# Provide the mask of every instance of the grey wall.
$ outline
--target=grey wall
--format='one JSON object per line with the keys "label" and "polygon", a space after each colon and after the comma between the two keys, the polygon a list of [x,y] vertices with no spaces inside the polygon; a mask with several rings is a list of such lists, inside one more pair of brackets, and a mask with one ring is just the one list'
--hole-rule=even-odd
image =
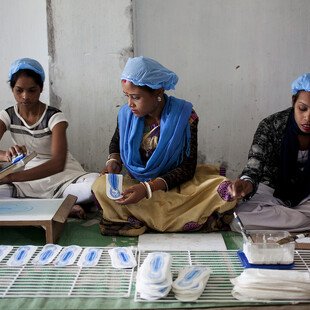
{"label": "grey wall", "polygon": [[300,74],[310,70],[309,54],[310,50],[310,30],[309,25],[310,1],[306,0],[170,0],[163,1],[135,0],[134,34],[136,55],[146,55],[155,58],[174,70],[181,77],[174,94],[192,101],[200,117],[199,132],[199,146],[200,160],[213,163],[224,161],[228,163],[229,175],[238,175],[246,160],[248,149],[259,120],[271,113],[290,106],[290,83]]}
{"label": "grey wall", "polygon": [[306,0],[114,0],[26,0],[22,1],[0,0],[0,38],[3,56],[0,60],[0,73],[1,107],[6,107],[14,101],[5,82],[9,63],[16,58],[27,56],[37,58],[46,68],[49,62],[50,103],[63,110],[70,122],[68,133],[70,150],[86,169],[96,171],[102,168],[108,154],[108,145],[114,130],[117,113],[120,105],[125,101],[120,87],[119,76],[126,60],[132,53],[152,57],[176,72],[180,79],[176,89],[171,94],[191,101],[200,118],[199,129],[199,161],[213,163],[227,162],[230,176],[237,176],[245,163],[252,136],[260,120],[267,115],[290,106],[290,82],[299,75],[310,70],[308,58],[310,50],[310,1]]}
{"label": "grey wall", "polygon": [[[48,103],[49,94],[48,71],[48,53],[47,34],[46,11],[46,5],[45,1],[39,0],[0,0],[0,45],[1,49],[0,66],[0,109],[4,109],[16,103],[7,82],[9,67],[12,62],[18,58],[29,57],[37,59],[42,65],[46,72],[47,78],[42,95],[42,100]],[[5,134],[0,146],[2,149],[11,144],[9,135]]]}

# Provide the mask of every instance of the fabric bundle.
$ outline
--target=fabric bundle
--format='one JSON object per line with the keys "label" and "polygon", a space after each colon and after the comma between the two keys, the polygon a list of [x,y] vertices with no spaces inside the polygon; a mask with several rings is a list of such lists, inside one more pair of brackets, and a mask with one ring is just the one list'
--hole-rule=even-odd
{"label": "fabric bundle", "polygon": [[285,270],[263,269],[254,269],[250,268],[243,271],[241,275],[231,280],[231,282],[234,286],[232,292],[233,297],[239,300],[259,300],[286,299],[310,299],[310,273],[307,271]]}

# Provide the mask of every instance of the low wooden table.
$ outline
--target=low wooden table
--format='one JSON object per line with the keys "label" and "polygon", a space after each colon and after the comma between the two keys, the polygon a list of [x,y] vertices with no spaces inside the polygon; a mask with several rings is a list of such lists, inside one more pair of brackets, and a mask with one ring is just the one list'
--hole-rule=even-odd
{"label": "low wooden table", "polygon": [[39,226],[45,228],[46,243],[55,243],[61,234],[72,206],[75,204],[77,197],[69,194],[66,198],[58,199],[12,199],[0,200],[0,226]]}

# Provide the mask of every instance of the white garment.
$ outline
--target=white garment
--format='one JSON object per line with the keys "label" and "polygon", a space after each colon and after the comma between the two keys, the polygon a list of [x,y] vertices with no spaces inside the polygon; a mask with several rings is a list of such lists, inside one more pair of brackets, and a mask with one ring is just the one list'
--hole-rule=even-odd
{"label": "white garment", "polygon": [[[30,126],[25,122],[23,118],[19,115],[17,105],[15,105],[0,112],[0,118],[4,123],[11,134],[12,138],[14,144],[23,145],[27,147],[28,152],[36,151],[37,157],[32,160],[26,165],[25,169],[29,169],[37,166],[51,159],[51,148],[52,130],[55,125],[61,122],[68,122],[62,112],[56,108],[45,105],[45,109],[40,119],[34,124]],[[87,173],[68,151],[67,159],[64,171],[42,179],[24,182],[15,182],[13,183],[17,191],[17,197],[42,198],[57,198],[62,197],[65,189],[72,183]]]}

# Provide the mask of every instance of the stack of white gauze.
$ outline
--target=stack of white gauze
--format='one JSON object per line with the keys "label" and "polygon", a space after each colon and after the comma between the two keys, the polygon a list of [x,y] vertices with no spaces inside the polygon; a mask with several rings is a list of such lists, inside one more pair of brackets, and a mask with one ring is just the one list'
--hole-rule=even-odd
{"label": "stack of white gauze", "polygon": [[136,288],[138,293],[139,291],[141,299],[151,300],[155,300],[167,296],[171,289],[172,279],[171,267],[172,259],[170,253],[160,252],[154,252],[148,254],[138,271],[137,275]]}
{"label": "stack of white gauze", "polygon": [[172,289],[175,294],[176,298],[181,301],[195,301],[200,297],[204,290],[211,273],[211,271],[209,268],[200,266],[189,266],[180,270],[178,276],[172,285]]}
{"label": "stack of white gauze", "polygon": [[234,286],[231,294],[237,299],[242,300],[260,300],[283,299],[310,299],[310,275],[309,271],[286,270],[266,269],[254,269],[245,269],[241,275],[231,280],[231,281]]}

